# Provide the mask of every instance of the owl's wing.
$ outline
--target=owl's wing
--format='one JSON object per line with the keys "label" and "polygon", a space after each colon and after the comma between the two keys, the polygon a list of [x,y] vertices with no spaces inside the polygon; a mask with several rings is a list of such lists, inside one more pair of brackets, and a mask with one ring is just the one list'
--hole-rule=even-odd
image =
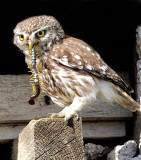
{"label": "owl's wing", "polygon": [[111,82],[117,85],[121,88],[128,93],[132,93],[133,91],[116,73],[115,71],[114,71],[107,65],[96,51],[86,43],[78,39],[70,37],[65,39],[62,44],[56,46],[52,49],[51,58],[59,62],[59,63],[76,71],[86,73]]}

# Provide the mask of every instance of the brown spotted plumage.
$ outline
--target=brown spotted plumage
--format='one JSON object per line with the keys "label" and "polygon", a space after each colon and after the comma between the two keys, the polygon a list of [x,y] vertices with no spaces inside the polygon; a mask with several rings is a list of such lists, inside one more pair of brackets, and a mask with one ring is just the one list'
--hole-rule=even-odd
{"label": "brown spotted plumage", "polygon": [[[132,111],[140,110],[138,103],[133,100],[129,95],[133,90],[107,65],[96,51],[90,46],[86,43],[81,40],[71,37],[66,36],[61,26],[58,21],[54,18],[50,16],[38,16],[36,17],[32,17],[21,22],[17,24],[16,28],[14,30],[15,35],[14,38],[14,43],[22,50],[25,55],[25,60],[28,66],[31,70],[33,75],[33,80],[32,85],[39,84],[38,87],[43,91],[56,103],[65,108],[60,112],[52,115],[52,117],[57,117],[55,116],[64,117],[66,121],[70,118],[84,107],[92,104],[98,98],[111,104],[115,102],[119,104]],[[34,93],[38,92],[35,87]],[[23,38],[21,40],[21,34]]]}

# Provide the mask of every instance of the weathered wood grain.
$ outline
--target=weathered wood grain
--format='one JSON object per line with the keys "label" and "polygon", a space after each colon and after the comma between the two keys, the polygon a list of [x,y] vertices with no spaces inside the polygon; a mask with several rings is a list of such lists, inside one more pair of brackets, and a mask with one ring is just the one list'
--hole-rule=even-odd
{"label": "weathered wood grain", "polygon": [[[37,103],[34,105],[29,105],[28,102],[30,96],[31,96],[32,92],[32,88],[29,82],[30,76],[28,75],[0,75],[0,123],[6,123],[19,122],[27,122],[32,119],[37,119],[45,117],[49,117],[51,113],[58,112],[62,110],[62,108],[50,102],[52,104],[48,105],[46,104],[43,96],[40,96],[40,100],[37,100]],[[89,106],[83,110],[80,114],[81,117],[82,115],[83,120],[123,120],[128,119],[132,117],[132,113],[129,111],[118,105],[110,106],[108,104],[97,101],[98,102],[94,103],[93,107],[89,107]]]}
{"label": "weathered wood grain", "polygon": [[[16,145],[18,151],[14,154],[17,155],[12,157],[17,158],[13,160],[52,160],[57,160],[64,159],[73,160],[71,159],[83,160],[84,156],[83,136],[82,135],[82,120],[77,121],[76,118],[71,119],[69,123],[68,124],[64,123],[64,119],[57,119],[45,118],[47,119],[32,120],[23,130],[20,134],[18,138],[18,145]],[[13,151],[16,151],[15,147]]]}
{"label": "weathered wood grain", "polygon": [[[112,121],[114,122],[83,122],[82,125],[83,135],[84,139],[106,139],[121,138],[126,136],[125,122],[118,122]],[[13,125],[13,126],[9,124],[10,125],[0,125],[0,143],[7,141],[12,140],[17,138],[19,134],[23,129],[26,125],[22,125],[22,124],[18,126]]]}

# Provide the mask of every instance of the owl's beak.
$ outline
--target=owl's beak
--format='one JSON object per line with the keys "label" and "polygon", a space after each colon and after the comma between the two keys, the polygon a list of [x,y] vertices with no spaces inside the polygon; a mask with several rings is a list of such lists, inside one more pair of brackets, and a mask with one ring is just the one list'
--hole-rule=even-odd
{"label": "owl's beak", "polygon": [[35,44],[31,42],[33,41],[28,41],[29,51],[32,52],[32,49],[34,45]]}
{"label": "owl's beak", "polygon": [[[30,55],[35,54],[35,43],[33,43],[30,39],[28,42],[29,49],[29,53]],[[36,57],[36,56],[35,55],[35,57]]]}

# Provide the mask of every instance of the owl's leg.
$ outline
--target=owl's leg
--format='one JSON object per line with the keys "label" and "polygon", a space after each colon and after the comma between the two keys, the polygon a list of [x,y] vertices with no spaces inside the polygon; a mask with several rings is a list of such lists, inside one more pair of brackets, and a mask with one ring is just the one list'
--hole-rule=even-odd
{"label": "owl's leg", "polygon": [[[68,121],[66,120],[65,119],[66,113],[68,109],[68,107],[65,107],[63,110],[58,113],[53,113],[51,116],[51,118],[63,118],[64,116],[64,121]],[[77,121],[79,117],[77,113],[74,113],[69,119],[74,116],[76,116]]]}
{"label": "owl's leg", "polygon": [[64,117],[64,121],[66,121],[70,119],[72,117],[77,114],[78,110],[79,111],[86,105],[87,99],[86,97],[75,97],[71,105],[64,108],[61,112],[53,114],[51,117],[53,118],[60,117]]}

